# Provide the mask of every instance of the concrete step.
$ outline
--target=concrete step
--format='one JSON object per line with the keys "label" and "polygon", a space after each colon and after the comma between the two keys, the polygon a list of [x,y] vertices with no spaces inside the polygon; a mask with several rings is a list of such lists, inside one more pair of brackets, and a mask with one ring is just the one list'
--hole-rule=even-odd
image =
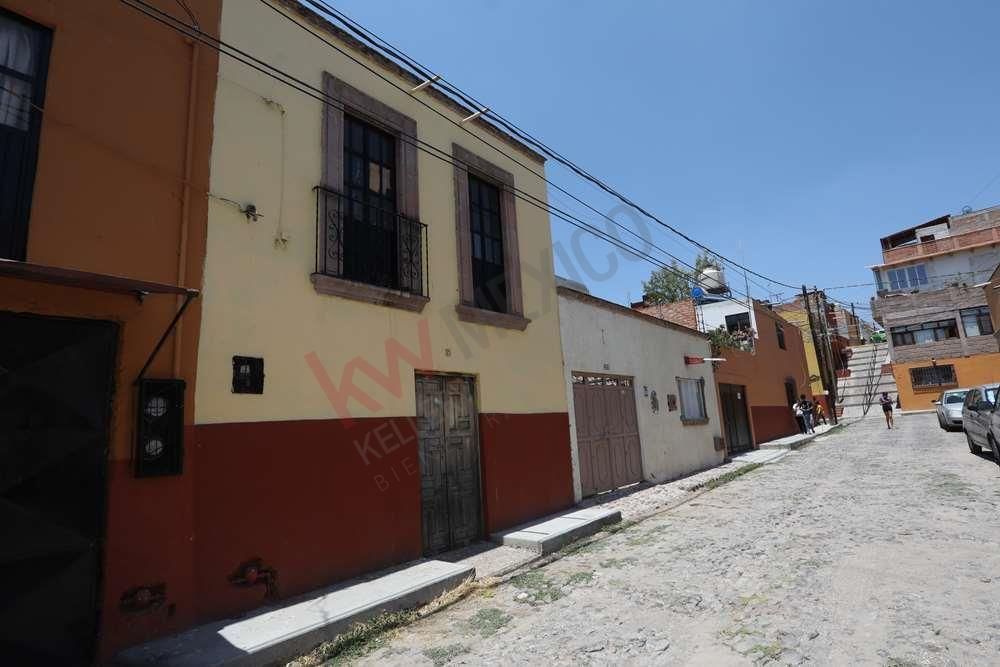
{"label": "concrete step", "polygon": [[114,662],[118,665],[156,665],[176,667],[197,667],[230,665],[249,666],[280,664],[311,650],[321,642],[330,641],[356,623],[387,612],[417,607],[427,603],[475,576],[475,569],[471,566],[434,560],[422,560],[379,576],[358,579],[317,591],[277,607],[266,608],[249,616],[204,625],[175,636],[153,641],[121,652]]}
{"label": "concrete step", "polygon": [[505,545],[529,550],[542,555],[552,553],[572,542],[599,532],[605,525],[621,522],[621,511],[594,507],[551,516],[541,521],[523,525],[508,531],[497,533],[491,536],[492,541]]}
{"label": "concrete step", "polygon": [[838,388],[838,398],[849,396],[862,395],[868,391],[874,391],[878,392],[885,391],[894,391],[898,388],[895,382],[891,377],[889,379],[885,379],[873,381],[871,385],[862,385],[847,387],[842,387]]}

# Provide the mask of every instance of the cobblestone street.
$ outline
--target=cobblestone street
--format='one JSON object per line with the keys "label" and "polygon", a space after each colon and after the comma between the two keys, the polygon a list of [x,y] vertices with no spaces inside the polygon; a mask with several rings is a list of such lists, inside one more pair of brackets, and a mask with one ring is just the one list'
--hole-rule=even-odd
{"label": "cobblestone street", "polygon": [[762,664],[983,665],[1000,663],[1000,469],[990,458],[971,455],[962,434],[941,432],[932,414],[897,417],[897,430],[887,431],[880,415],[874,415],[676,508],[595,542],[559,560],[471,597],[402,630],[392,641],[364,659],[372,664],[651,663],[722,665]]}

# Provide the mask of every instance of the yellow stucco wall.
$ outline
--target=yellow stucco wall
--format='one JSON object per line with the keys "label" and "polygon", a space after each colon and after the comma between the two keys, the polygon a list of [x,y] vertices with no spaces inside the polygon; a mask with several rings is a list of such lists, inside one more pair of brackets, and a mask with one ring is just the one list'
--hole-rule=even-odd
{"label": "yellow stucco wall", "polygon": [[[232,205],[212,197],[210,206],[196,405],[197,423],[328,418],[338,416],[305,359],[314,352],[335,386],[340,386],[344,369],[360,358],[387,375],[394,370],[385,357],[388,338],[419,354],[418,325],[425,321],[435,370],[477,375],[480,412],[566,412],[566,405],[548,215],[518,199],[516,205],[525,315],[532,320],[524,332],[458,322],[454,309],[459,297],[452,166],[421,151],[418,159],[420,220],[428,226],[430,302],[421,314],[316,293],[310,281],[316,257],[316,198],[312,188],[321,181],[321,103],[225,57],[220,62],[211,177],[212,194],[243,203],[252,202],[264,217],[251,223]],[[516,187],[546,201],[544,183],[517,164],[473,138],[256,1],[226,0],[223,5],[222,38],[320,88],[324,70],[415,119],[420,139],[449,151],[453,141],[514,174]],[[401,360],[398,395],[356,371],[353,382],[379,404],[375,407],[350,400],[351,417],[415,415],[413,364]],[[263,356],[266,376],[264,395],[238,395],[231,392],[232,355]],[[539,171],[543,166],[504,144],[504,150]],[[288,240],[285,248],[275,242],[280,226]],[[458,119],[457,113],[439,105],[450,117]],[[423,100],[437,104],[423,92]]]}
{"label": "yellow stucco wall", "polygon": [[[798,328],[802,338],[809,376],[819,378],[821,377],[818,359],[815,347],[809,327],[808,316],[805,309],[791,309],[781,308],[780,313],[781,317]],[[809,384],[814,395],[820,395],[824,391],[821,378]]]}

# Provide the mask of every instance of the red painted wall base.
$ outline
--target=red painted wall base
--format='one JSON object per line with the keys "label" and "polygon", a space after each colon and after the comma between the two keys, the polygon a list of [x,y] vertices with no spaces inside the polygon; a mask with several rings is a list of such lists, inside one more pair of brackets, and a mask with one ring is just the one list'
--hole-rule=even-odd
{"label": "red painted wall base", "polygon": [[[124,464],[112,467],[101,652],[105,661],[121,648],[180,631],[194,624],[231,616],[368,572],[418,558],[422,552],[419,447],[413,417],[209,424],[186,428],[185,474],[179,477],[136,481]],[[573,505],[568,414],[483,414],[480,419],[484,535]],[[119,602],[126,591],[151,584],[166,586],[163,601],[140,612],[121,608]]]}
{"label": "red painted wall base", "polygon": [[783,405],[779,406],[751,406],[751,417],[753,421],[755,439],[757,444],[799,433],[799,429],[793,411],[789,407]]}

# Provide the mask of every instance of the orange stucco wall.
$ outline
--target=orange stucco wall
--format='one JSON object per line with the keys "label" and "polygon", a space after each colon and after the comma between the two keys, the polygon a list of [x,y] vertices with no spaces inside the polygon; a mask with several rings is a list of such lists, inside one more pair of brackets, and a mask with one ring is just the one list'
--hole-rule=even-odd
{"label": "orange stucco wall", "polygon": [[[787,404],[784,383],[789,378],[794,380],[798,392],[813,397],[809,385],[805,353],[801,336],[796,328],[765,307],[755,303],[755,315],[759,332],[754,353],[734,350],[724,350],[720,355],[727,360],[717,364],[715,373],[716,383],[745,385],[752,431],[755,444],[796,433],[797,429],[793,415]],[[778,345],[777,335],[774,325],[775,319],[783,326],[786,349],[781,349]]]}
{"label": "orange stucco wall", "polygon": [[[957,383],[943,388],[968,387],[986,383],[1000,382],[1000,353],[992,353],[956,358],[936,358],[938,366],[948,364],[955,366]],[[942,388],[934,387],[913,389],[909,369],[916,367],[930,366],[930,361],[892,364],[892,371],[896,382],[902,411],[934,409],[932,402],[941,393]]]}
{"label": "orange stucco wall", "polygon": [[[219,58],[202,46],[192,67],[194,48],[185,38],[118,2],[69,0],[0,0],[1,7],[51,29],[53,34],[26,258],[29,262],[198,288],[202,282],[213,108]],[[144,361],[169,323],[178,304],[173,296],[148,296],[141,305],[135,297],[0,278],[0,310],[110,320],[121,323],[109,450],[107,513],[101,585],[100,652],[105,656],[119,647],[185,626],[193,617],[193,527],[191,475],[145,480],[133,478],[130,466],[133,431],[133,383]],[[149,377],[179,377],[187,381],[186,423],[192,423],[200,309],[197,299],[182,320],[179,348],[169,339],[148,373]],[[169,602],[157,615],[126,616],[119,608],[121,593],[134,586],[166,582]],[[203,29],[218,34],[221,0],[187,0]],[[173,0],[155,0],[151,3],[179,18],[185,15]],[[186,173],[190,173],[186,233],[182,232]],[[192,76],[196,80],[189,134],[189,105]]]}

